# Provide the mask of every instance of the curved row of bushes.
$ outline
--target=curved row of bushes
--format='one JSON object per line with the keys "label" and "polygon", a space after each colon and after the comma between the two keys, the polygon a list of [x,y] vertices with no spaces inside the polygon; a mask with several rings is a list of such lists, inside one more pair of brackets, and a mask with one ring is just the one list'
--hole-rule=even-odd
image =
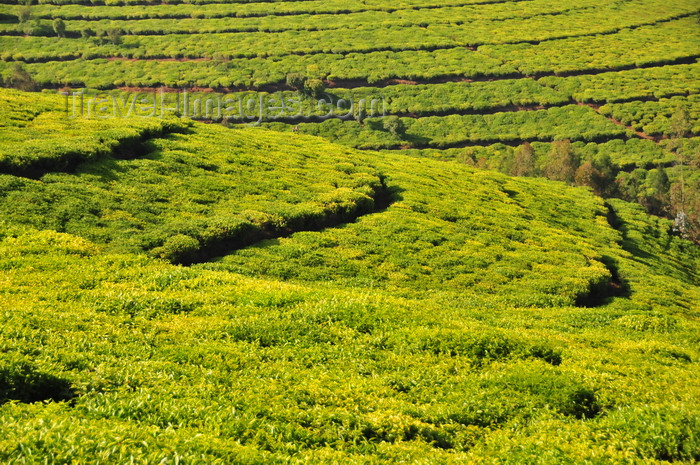
{"label": "curved row of bushes", "polygon": [[[163,1],[159,0],[37,0],[37,4],[42,5],[56,5],[67,6],[76,5],[81,7],[108,6],[116,7],[121,6],[135,6],[139,7],[146,6],[150,8],[154,6],[175,5],[179,6],[196,5],[235,5],[240,8],[255,7],[264,9],[287,8],[295,8],[296,4],[303,3],[307,4],[298,7],[307,8],[309,4],[314,6],[332,3],[326,0],[167,0]],[[504,2],[504,0],[445,0],[448,2],[454,2],[459,1],[460,4],[475,3],[475,4]],[[423,0],[399,0],[406,5],[421,5]],[[368,2],[360,0],[359,4],[363,5]],[[384,4],[386,0],[378,0],[380,4]],[[505,0],[511,3],[520,0]],[[10,0],[2,0],[6,5]],[[348,4],[347,0],[343,3]]]}
{"label": "curved row of bushes", "polygon": [[[649,135],[661,135],[672,136],[679,131],[681,135],[700,134],[700,95],[696,94],[686,97],[675,97],[668,99],[662,99],[657,102],[639,102],[617,103],[610,104],[600,107],[600,112]],[[674,124],[674,116],[680,111],[686,113],[686,123],[681,122]],[[687,127],[679,128],[679,123]]]}
{"label": "curved row of bushes", "polygon": [[[89,60],[81,59],[70,61],[29,64],[25,67],[41,87],[64,86],[84,86],[103,89],[123,86],[140,87],[152,87],[162,85],[173,87],[193,86],[217,88],[255,88],[271,84],[284,83],[289,73],[299,73],[314,79],[343,80],[359,80],[370,84],[395,78],[408,79],[430,79],[447,76],[474,78],[486,76],[495,77],[518,75],[514,68],[505,65],[499,60],[460,47],[433,51],[379,52],[342,55],[338,54],[319,54],[303,56],[290,55],[273,59],[237,59],[228,61],[218,60],[199,62],[155,61],[145,60],[128,62],[102,59]],[[9,75],[12,70],[12,64],[0,61],[0,75]]]}
{"label": "curved row of bushes", "polygon": [[[120,117],[104,118],[70,117],[59,111],[42,111],[31,98],[60,102],[60,96],[21,94],[26,106],[39,109],[37,114],[8,113],[0,130],[2,137],[0,147],[0,196],[3,200],[2,217],[43,228],[47,227],[83,236],[120,251],[145,252],[176,262],[188,263],[219,255],[261,239],[348,222],[371,211],[389,195],[382,176],[364,161],[355,159],[352,154],[320,141],[310,141],[291,153],[268,150],[266,140],[275,142],[285,137],[254,130],[230,130],[218,125],[196,125],[181,119]],[[2,91],[0,103],[16,99],[17,91]],[[18,176],[34,174],[38,180],[28,180]]]}
{"label": "curved row of bushes", "polygon": [[414,85],[396,85],[379,88],[368,87],[349,89],[334,88],[326,90],[335,98],[348,100],[352,97],[356,102],[363,98],[367,100],[381,96],[387,102],[386,111],[391,114],[412,114],[416,115],[472,111],[477,112],[509,107],[551,105],[559,105],[569,102],[569,97],[563,93],[539,84],[533,79],[524,78],[489,81],[465,82],[454,82]]}
{"label": "curved row of bushes", "polygon": [[487,45],[479,47],[479,51],[489,56],[503,60],[527,75],[584,72],[591,70],[630,68],[637,66],[672,64],[680,60],[690,59],[694,62],[699,56],[697,46],[700,35],[695,17],[671,21],[656,25],[623,30],[615,34],[574,38],[543,42],[536,45],[529,44],[507,45]]}
{"label": "curved row of bushes", "polygon": [[[544,110],[500,113],[481,115],[452,115],[443,117],[403,118],[397,119],[401,124],[399,131],[387,127],[387,119],[369,119],[362,123],[355,121],[328,120],[322,123],[302,123],[297,126],[301,132],[322,137],[358,148],[371,149],[407,147],[432,147],[437,148],[482,143],[563,140],[597,141],[627,136],[627,131],[589,108],[575,105],[570,105]],[[293,126],[280,123],[264,123],[268,127],[278,130],[290,130]]]}
{"label": "curved row of bushes", "polygon": [[[79,117],[71,118],[69,108],[62,104],[63,97],[40,94],[28,94],[4,90],[0,96],[0,104],[5,110],[0,121],[0,173],[27,176],[38,176],[46,172],[68,170],[83,162],[107,156],[132,157],[144,151],[142,145],[146,140],[174,132],[181,132],[190,124],[183,120],[152,118],[139,118],[126,120],[122,118],[90,119]],[[24,108],[44,108],[39,114],[25,113]]]}
{"label": "curved row of bushes", "polygon": [[680,94],[691,94],[700,93],[700,63],[695,62],[691,64],[672,65],[595,74],[566,77],[557,77],[551,76],[540,78],[538,82],[545,85],[550,86],[568,95],[581,102],[613,102],[669,97]]}
{"label": "curved row of bushes", "polygon": [[[319,29],[349,27],[361,20],[375,24],[405,23],[410,22],[415,24],[441,22],[452,23],[462,21],[467,17],[473,20],[503,19],[555,13],[588,7],[593,4],[592,0],[587,0],[575,5],[554,5],[543,0],[524,0],[494,3],[457,0],[439,2],[406,0],[394,2],[362,3],[350,4],[338,1],[320,2],[315,1],[256,4],[161,5],[154,5],[147,7],[119,7],[97,6],[86,8],[82,6],[34,6],[30,9],[32,18],[47,19],[61,18],[69,24],[71,29],[78,30],[98,20],[113,20],[118,27],[133,26],[136,30],[143,29],[141,24],[167,24],[163,22],[144,21],[142,20],[199,19],[201,27],[207,27],[212,19],[225,18],[231,27],[238,25],[251,25],[268,30],[304,29]],[[170,21],[166,29],[152,29],[167,33],[183,28],[183,23]],[[2,27],[9,28],[13,24],[3,24]],[[14,11],[18,16],[21,7]]]}
{"label": "curved row of bushes", "polygon": [[272,34],[262,32],[248,33],[190,34],[185,42],[180,35],[148,36],[122,36],[117,40],[102,41],[98,38],[89,40],[64,38],[60,40],[44,37],[0,37],[0,46],[7,51],[2,54],[2,59],[27,62],[38,61],[69,60],[81,57],[87,58],[114,57],[141,59],[170,58],[210,58],[218,54],[227,59],[281,56],[293,54],[346,53],[359,52],[417,50],[456,47],[460,42],[418,27],[398,27],[380,28],[373,27],[366,29],[342,29],[329,36],[325,31],[286,31]]}
{"label": "curved row of bushes", "polygon": [[[204,33],[195,28],[185,41],[177,34],[168,34],[167,28],[159,31],[167,35],[161,35],[110,37],[111,44],[105,45],[104,39],[63,39],[58,41],[43,37],[21,38],[8,37],[0,38],[0,45],[8,51],[2,54],[2,59],[27,62],[75,59],[79,57],[115,57],[141,59],[174,58],[208,58],[219,55],[226,59],[280,56],[289,54],[346,53],[381,51],[429,50],[462,46],[475,46],[485,44],[520,43],[613,32],[625,27],[658,22],[686,15],[698,8],[691,1],[677,0],[666,7],[666,11],[650,10],[644,6],[651,0],[638,0],[625,3],[623,11],[618,8],[596,8],[553,16],[539,16],[498,21],[473,21],[461,26],[430,25],[430,14],[422,24],[416,17],[400,26],[363,22],[338,29],[331,36],[322,30],[268,32],[220,33],[214,34]],[[222,26],[211,31],[215,32],[232,26]],[[618,15],[629,19],[621,24]]]}

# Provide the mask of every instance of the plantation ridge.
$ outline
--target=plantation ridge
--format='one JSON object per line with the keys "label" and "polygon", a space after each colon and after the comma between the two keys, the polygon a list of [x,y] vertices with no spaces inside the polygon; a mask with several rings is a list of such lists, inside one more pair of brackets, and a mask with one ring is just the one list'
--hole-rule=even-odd
{"label": "plantation ridge", "polygon": [[698,463],[700,456],[700,5],[696,0],[325,0],[0,0],[0,463],[15,464],[521,464]]}

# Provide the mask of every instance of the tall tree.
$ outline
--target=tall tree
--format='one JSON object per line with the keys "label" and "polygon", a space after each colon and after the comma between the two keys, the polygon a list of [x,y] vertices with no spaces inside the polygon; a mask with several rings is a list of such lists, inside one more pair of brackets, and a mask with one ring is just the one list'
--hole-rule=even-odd
{"label": "tall tree", "polygon": [[58,37],[63,38],[65,37],[66,29],[66,28],[65,24],[63,20],[59,18],[55,18],[52,24],[52,26],[54,31]]}
{"label": "tall tree", "polygon": [[680,139],[687,136],[692,131],[692,124],[690,115],[686,107],[678,106],[672,115],[670,122],[670,129],[672,137]]}
{"label": "tall tree", "polygon": [[28,71],[23,67],[21,63],[15,63],[10,77],[9,82],[14,88],[25,91],[33,91],[37,90],[37,85],[36,83]]}
{"label": "tall tree", "polygon": [[678,202],[671,206],[675,210],[676,218],[687,218],[686,211],[686,189],[685,170],[686,160],[683,148],[683,138],[687,136],[692,130],[692,125],[690,115],[687,108],[679,106],[675,110],[671,118],[670,125],[670,130],[672,138],[670,149],[676,154],[680,173],[677,190],[678,194]]}
{"label": "tall tree", "polygon": [[590,187],[596,195],[602,195],[601,174],[593,165],[591,161],[586,161],[575,171],[575,185]]}
{"label": "tall tree", "polygon": [[119,28],[109,28],[106,32],[108,38],[112,44],[117,45],[121,44],[122,40],[123,31]]}
{"label": "tall tree", "polygon": [[526,142],[517,149],[516,149],[514,161],[511,170],[510,174],[516,176],[535,176],[535,151],[529,142]]}
{"label": "tall tree", "polygon": [[640,201],[647,209],[651,213],[660,216],[669,213],[670,200],[669,193],[670,184],[668,176],[664,167],[660,166],[659,168],[648,171],[645,183],[644,189],[639,193]]}
{"label": "tall tree", "polygon": [[18,19],[20,23],[25,23],[29,21],[31,19],[32,13],[31,7],[27,5],[19,9],[18,15]]}
{"label": "tall tree", "polygon": [[575,174],[578,167],[578,161],[569,140],[563,140],[554,142],[550,151],[547,156],[547,160],[543,170],[545,177],[553,180],[557,180],[572,183],[574,182]]}

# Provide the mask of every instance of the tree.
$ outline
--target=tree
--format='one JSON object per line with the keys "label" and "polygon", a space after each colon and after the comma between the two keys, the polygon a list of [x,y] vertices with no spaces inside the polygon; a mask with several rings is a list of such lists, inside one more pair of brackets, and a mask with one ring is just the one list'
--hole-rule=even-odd
{"label": "tree", "polygon": [[550,151],[547,156],[547,161],[543,171],[545,176],[550,179],[562,181],[569,183],[573,183],[578,165],[578,162],[572,148],[569,140],[565,140],[554,142]]}
{"label": "tree", "polygon": [[96,37],[99,45],[103,45],[106,37],[106,31],[102,30],[98,30],[96,33]]}
{"label": "tree", "polygon": [[470,166],[476,166],[476,157],[475,153],[474,148],[466,148],[455,157],[458,162],[466,164]]}
{"label": "tree", "polygon": [[361,124],[363,124],[364,121],[367,115],[367,112],[365,106],[361,104],[360,103],[357,107],[354,117],[357,122]]}
{"label": "tree", "polygon": [[591,187],[596,195],[601,195],[602,190],[601,181],[601,174],[593,165],[590,161],[586,161],[576,170],[575,177],[575,184],[579,186]]}
{"label": "tree", "polygon": [[397,137],[401,137],[405,131],[405,127],[402,120],[396,116],[392,115],[384,119],[383,126],[385,130],[389,132],[392,136]]}
{"label": "tree", "polygon": [[592,164],[596,171],[598,176],[597,183],[597,187],[594,187],[594,193],[603,197],[612,197],[617,196],[617,186],[614,181],[619,170],[613,163],[609,155],[606,151],[605,153],[600,153],[592,160]]}
{"label": "tree", "polygon": [[677,218],[687,218],[685,210],[686,206],[685,179],[685,171],[684,166],[686,163],[685,155],[682,147],[683,145],[682,139],[688,135],[692,129],[692,124],[689,112],[685,107],[678,106],[671,117],[670,126],[671,134],[672,138],[670,148],[676,155],[678,159],[679,169],[680,175],[678,193],[679,200],[676,204],[675,209],[677,213]]}
{"label": "tree", "polygon": [[676,138],[682,138],[687,136],[692,131],[692,124],[690,115],[687,108],[685,107],[678,106],[671,117],[670,124],[671,135]]}
{"label": "tree", "polygon": [[644,189],[638,194],[640,203],[648,209],[649,213],[661,216],[667,212],[670,205],[670,198],[669,191],[670,185],[668,176],[664,167],[661,166],[656,169],[649,170],[647,174]]}
{"label": "tree", "polygon": [[25,23],[23,30],[24,34],[28,36],[46,36],[51,35],[51,27],[43,22],[41,19],[36,18],[33,21]]}
{"label": "tree", "polygon": [[691,209],[692,207],[692,202],[688,202],[688,200],[684,198],[685,194],[680,192],[683,190],[681,184],[676,182],[670,186],[669,194],[672,213],[675,212],[674,223],[674,230],[684,238],[688,238],[691,227],[691,220],[689,215],[685,210],[685,203],[691,203]]}
{"label": "tree", "polygon": [[25,23],[29,21],[31,19],[32,13],[31,7],[28,5],[21,8],[20,9],[18,13],[18,19],[20,23]]}
{"label": "tree", "polygon": [[9,80],[9,84],[13,87],[20,90],[27,91],[36,91],[38,86],[28,71],[23,67],[21,63],[15,63]]}
{"label": "tree", "polygon": [[623,199],[632,202],[640,202],[640,199],[643,194],[643,186],[646,180],[647,172],[645,169],[637,168],[630,173],[624,172],[620,172],[617,177],[617,182],[619,191]]}
{"label": "tree", "polygon": [[511,170],[510,174],[516,176],[533,176],[535,173],[535,152],[530,143],[526,142],[517,149],[516,149],[514,161]]}
{"label": "tree", "polygon": [[82,37],[86,39],[91,37],[95,36],[95,32],[90,28],[85,28],[81,30],[81,33]]}
{"label": "tree", "polygon": [[107,29],[106,34],[108,38],[112,44],[117,45],[121,44],[122,40],[123,31],[119,28],[111,28]]}
{"label": "tree", "polygon": [[55,18],[52,24],[52,26],[54,31],[58,37],[63,38],[65,37],[66,29],[66,28],[65,24],[63,20],[59,18]]}

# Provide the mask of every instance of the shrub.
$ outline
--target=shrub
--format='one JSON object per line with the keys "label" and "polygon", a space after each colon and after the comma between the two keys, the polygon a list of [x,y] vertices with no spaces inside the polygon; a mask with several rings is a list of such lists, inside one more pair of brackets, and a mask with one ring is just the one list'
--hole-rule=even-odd
{"label": "shrub", "polygon": [[524,364],[516,367],[495,383],[515,390],[533,395],[543,404],[548,405],[563,414],[581,419],[586,418],[592,418],[598,414],[601,409],[594,391],[580,382],[577,377],[564,372],[560,372],[558,368],[544,366],[538,367],[534,364]]}
{"label": "shrub", "polygon": [[286,76],[286,84],[290,87],[296,90],[303,90],[305,87],[306,77],[301,74],[297,73],[291,73]]}
{"label": "shrub", "polygon": [[55,18],[52,23],[52,27],[57,36],[61,38],[65,37],[66,32],[66,28],[65,24],[63,20],[59,18]]}
{"label": "shrub", "polygon": [[186,263],[194,261],[200,248],[200,244],[198,240],[190,236],[182,234],[180,234],[169,237],[162,246],[152,250],[152,253],[159,257],[175,263]]}
{"label": "shrub", "polygon": [[319,79],[310,79],[305,84],[305,88],[307,92],[311,95],[315,97],[320,97],[324,93],[325,89],[325,85],[323,81]]}
{"label": "shrub", "polygon": [[402,120],[396,116],[392,115],[384,119],[383,124],[384,129],[390,133],[394,137],[401,137],[405,132],[405,128],[404,124]]}

